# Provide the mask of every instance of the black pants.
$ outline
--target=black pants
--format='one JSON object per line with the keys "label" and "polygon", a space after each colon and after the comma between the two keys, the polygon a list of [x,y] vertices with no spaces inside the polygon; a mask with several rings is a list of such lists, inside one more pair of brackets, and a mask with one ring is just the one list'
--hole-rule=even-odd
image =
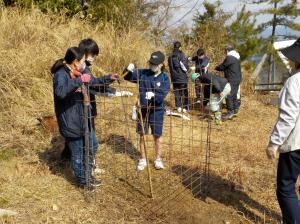
{"label": "black pants", "polygon": [[206,85],[202,88],[204,88],[203,92],[204,91],[203,101],[203,105],[206,106],[210,100],[211,88],[209,85]]}
{"label": "black pants", "polygon": [[233,111],[234,110],[239,109],[239,105],[237,97],[237,95],[240,83],[230,83],[231,87],[231,93],[227,96],[226,101],[227,108],[229,111]]}
{"label": "black pants", "polygon": [[300,224],[300,207],[298,198],[295,190],[295,186],[297,181],[297,179],[300,174],[300,150],[290,152],[286,153],[281,153],[279,159],[277,174],[277,198],[282,212],[283,220],[283,224]]}
{"label": "black pants", "polygon": [[173,88],[175,96],[175,104],[176,108],[178,108],[180,107],[184,109],[189,110],[189,101],[188,88],[188,84],[186,83],[173,83]]}
{"label": "black pants", "polygon": [[201,98],[201,84],[196,82],[195,84],[195,88],[196,100],[200,100]]}

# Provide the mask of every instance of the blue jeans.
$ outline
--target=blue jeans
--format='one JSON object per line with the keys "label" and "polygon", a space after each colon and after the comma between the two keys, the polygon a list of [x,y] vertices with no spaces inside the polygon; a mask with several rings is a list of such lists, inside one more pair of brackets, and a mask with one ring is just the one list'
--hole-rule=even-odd
{"label": "blue jeans", "polygon": [[[85,169],[86,167],[84,153],[84,137],[81,137],[77,138],[66,138],[66,141],[71,151],[71,162],[72,166],[76,179],[77,184],[82,185],[86,184]],[[93,171],[94,165],[95,156],[98,146],[98,142],[95,134],[93,130],[90,134],[90,138],[89,139],[90,143],[89,152],[89,162],[88,167],[89,171],[89,175],[91,175],[92,169]]]}
{"label": "blue jeans", "polygon": [[298,198],[295,190],[295,186],[297,181],[297,179],[300,174],[300,150],[290,152],[286,153],[281,153],[279,159],[277,174],[277,198],[282,212],[283,220],[283,224],[300,224],[300,207]]}

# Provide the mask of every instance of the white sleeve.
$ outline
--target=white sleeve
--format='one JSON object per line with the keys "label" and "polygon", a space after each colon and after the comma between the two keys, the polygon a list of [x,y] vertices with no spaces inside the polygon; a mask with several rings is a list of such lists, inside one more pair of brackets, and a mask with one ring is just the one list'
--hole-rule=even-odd
{"label": "white sleeve", "polygon": [[294,128],[300,111],[300,91],[299,80],[295,77],[290,77],[287,81],[282,90],[280,94],[279,107],[279,114],[277,122],[274,128],[270,138],[270,143],[281,146],[287,139]]}
{"label": "white sleeve", "polygon": [[208,72],[208,68],[210,64],[208,63],[206,67],[205,68],[205,73],[207,73]]}
{"label": "white sleeve", "polygon": [[182,70],[185,72],[187,72],[188,71],[184,64],[180,61],[180,65]]}

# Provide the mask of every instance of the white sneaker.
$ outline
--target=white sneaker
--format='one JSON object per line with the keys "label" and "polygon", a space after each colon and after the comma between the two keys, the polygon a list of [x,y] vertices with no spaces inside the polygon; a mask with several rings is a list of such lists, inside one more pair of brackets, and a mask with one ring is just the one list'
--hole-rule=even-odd
{"label": "white sneaker", "polygon": [[139,159],[137,167],[138,172],[139,171],[143,171],[147,165],[147,163],[146,159]]}
{"label": "white sneaker", "polygon": [[185,109],[183,109],[183,113],[187,113],[187,110]]}
{"label": "white sneaker", "polygon": [[104,169],[96,168],[93,170],[93,174],[96,175],[101,175],[105,174],[105,170]]}
{"label": "white sneaker", "polygon": [[157,159],[154,161],[154,164],[155,168],[159,170],[160,169],[164,169],[165,168],[161,158]]}
{"label": "white sneaker", "polygon": [[180,113],[182,112],[182,108],[180,107],[176,109],[178,110],[177,111]]}

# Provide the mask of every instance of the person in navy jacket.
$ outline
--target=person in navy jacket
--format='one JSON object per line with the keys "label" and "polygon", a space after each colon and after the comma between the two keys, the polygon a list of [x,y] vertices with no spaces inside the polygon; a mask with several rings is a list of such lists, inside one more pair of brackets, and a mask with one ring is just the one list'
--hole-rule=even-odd
{"label": "person in navy jacket", "polygon": [[130,64],[127,68],[128,73],[125,77],[125,80],[132,81],[130,82],[138,83],[139,87],[139,98],[141,109],[142,119],[144,124],[144,128],[142,130],[141,120],[139,116],[137,127],[137,133],[140,134],[140,139],[141,159],[139,159],[137,169],[140,171],[144,170],[147,165],[145,154],[144,145],[144,138],[143,134],[148,134],[148,130],[150,125],[154,140],[156,157],[154,163],[155,169],[163,169],[164,167],[161,157],[162,151],[162,136],[164,116],[165,102],[165,98],[170,90],[170,80],[167,74],[163,70],[164,64],[165,56],[162,52],[158,51],[153,53],[152,52],[149,62],[149,69],[135,69],[133,64]]}
{"label": "person in navy jacket", "polygon": [[[201,75],[207,74],[208,72],[209,63],[209,59],[205,54],[205,53],[204,49],[200,48],[199,48],[196,53],[196,56],[192,57],[191,60],[191,61],[195,63],[195,72]],[[196,81],[195,85],[196,103],[201,103],[201,87]]]}
{"label": "person in navy jacket", "polygon": [[[115,74],[104,76],[100,78],[96,78],[89,74],[82,74],[86,67],[85,60],[85,54],[79,47],[72,47],[67,50],[64,58],[57,60],[50,70],[53,76],[54,101],[55,111],[60,133],[64,137],[67,144],[71,151],[71,163],[76,178],[76,182],[79,187],[84,187],[86,183],[85,169],[86,165],[84,159],[84,132],[83,109],[83,94],[81,86],[85,83],[92,85],[95,84],[100,84],[114,81],[118,77]],[[96,136],[91,123],[89,123],[90,133],[90,161],[88,165],[92,171],[94,160],[95,152],[98,146]],[[90,173],[91,182],[91,186],[94,187],[101,185]]]}
{"label": "person in navy jacket", "polygon": [[[84,52],[85,56],[85,63],[86,65],[84,71],[81,73],[86,74],[92,74],[90,67],[93,63],[95,59],[99,54],[99,47],[97,43],[92,39],[91,38],[87,38],[80,41],[79,46],[80,50]],[[99,87],[94,87],[90,85],[90,94],[91,114],[91,120],[93,129],[95,130],[95,119],[94,119],[97,115],[96,98],[94,92],[95,94],[98,90],[99,92]],[[67,142],[65,142],[65,147],[63,151],[62,150],[61,158],[63,161],[66,160],[70,160],[71,158],[71,152],[68,146]],[[106,84],[108,85],[112,83],[108,81],[104,81],[102,85]]]}

